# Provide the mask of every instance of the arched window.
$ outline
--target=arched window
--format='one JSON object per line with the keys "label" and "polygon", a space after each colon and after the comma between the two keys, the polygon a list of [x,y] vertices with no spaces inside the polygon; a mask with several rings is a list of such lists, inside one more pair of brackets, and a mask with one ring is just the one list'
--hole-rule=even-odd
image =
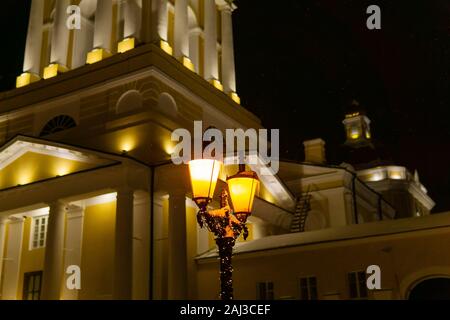
{"label": "arched window", "polygon": [[52,134],[69,129],[76,127],[76,123],[74,119],[72,117],[65,115],[61,115],[52,119],[45,125],[40,134],[40,138],[41,137]]}
{"label": "arched window", "polygon": [[413,287],[409,295],[409,300],[450,300],[450,278],[438,277],[437,278],[433,278],[422,281]]}

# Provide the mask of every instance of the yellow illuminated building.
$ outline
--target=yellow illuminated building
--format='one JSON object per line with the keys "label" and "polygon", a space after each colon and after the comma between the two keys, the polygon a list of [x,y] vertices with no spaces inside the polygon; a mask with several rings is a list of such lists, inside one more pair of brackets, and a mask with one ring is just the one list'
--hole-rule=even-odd
{"label": "yellow illuminated building", "polygon": [[[188,165],[173,165],[170,157],[175,147],[170,137],[175,129],[184,128],[192,132],[194,121],[203,121],[204,128],[262,128],[260,120],[241,105],[236,86],[231,16],[236,7],[226,0],[193,0],[175,8],[173,1],[97,1],[97,7],[88,0],[76,1],[81,7],[82,30],[68,30],[63,20],[53,18],[65,15],[64,1],[32,0],[22,76],[18,75],[17,88],[0,96],[0,300],[35,299],[73,300],[108,299],[217,299],[219,290],[217,254],[210,233],[198,227]],[[324,141],[318,139],[305,142],[305,163],[280,162],[280,172],[274,174],[261,159],[249,167],[259,175],[260,182],[249,221],[250,236],[245,242],[241,237],[236,246],[234,261],[235,297],[239,299],[303,299],[305,285],[310,296],[321,299],[380,298],[404,299],[421,280],[433,277],[450,277],[450,256],[442,245],[450,235],[450,215],[429,215],[434,203],[417,176],[401,166],[379,163],[362,168],[349,164],[333,166],[326,163]],[[377,263],[383,270],[383,289],[363,295],[362,288],[350,291],[349,276]],[[353,112],[344,119],[349,146],[354,147],[371,138],[369,120],[364,114]],[[220,191],[226,186],[226,179],[237,172],[237,165],[226,165],[220,173],[211,208],[218,208]],[[81,288],[66,285],[73,265],[80,269]]]}

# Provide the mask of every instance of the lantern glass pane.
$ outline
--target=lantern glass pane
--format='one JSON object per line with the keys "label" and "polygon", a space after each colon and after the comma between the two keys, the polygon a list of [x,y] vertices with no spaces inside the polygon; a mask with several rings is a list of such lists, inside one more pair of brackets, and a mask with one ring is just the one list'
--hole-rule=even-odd
{"label": "lantern glass pane", "polygon": [[228,184],[230,195],[234,210],[237,213],[246,213],[250,214],[252,210],[255,195],[259,186],[259,181],[253,178],[247,177],[236,177],[228,180]]}
{"label": "lantern glass pane", "polygon": [[193,196],[194,199],[201,198],[205,198],[210,199],[213,197],[219,175],[221,167],[221,163],[219,161],[208,159],[200,159],[198,160],[194,160],[189,162],[189,167]]}

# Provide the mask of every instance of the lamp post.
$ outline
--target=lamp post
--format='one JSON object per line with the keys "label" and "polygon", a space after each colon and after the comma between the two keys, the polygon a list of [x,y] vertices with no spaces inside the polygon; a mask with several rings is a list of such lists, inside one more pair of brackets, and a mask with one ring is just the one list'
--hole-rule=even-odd
{"label": "lamp post", "polygon": [[[201,229],[205,226],[214,234],[216,243],[219,251],[220,265],[220,273],[221,287],[220,296],[222,300],[233,300],[232,263],[232,254],[236,239],[243,233],[245,240],[248,235],[248,230],[246,225],[247,219],[251,212],[255,195],[259,184],[258,176],[252,171],[246,171],[245,165],[239,165],[239,172],[235,175],[227,178],[229,193],[226,189],[222,190],[220,198],[220,209],[207,211],[207,207],[212,201],[222,163],[215,160],[207,159],[192,160],[189,164],[189,169],[194,201],[200,209],[197,215],[197,220]],[[232,212],[229,201],[230,199],[234,209]]]}

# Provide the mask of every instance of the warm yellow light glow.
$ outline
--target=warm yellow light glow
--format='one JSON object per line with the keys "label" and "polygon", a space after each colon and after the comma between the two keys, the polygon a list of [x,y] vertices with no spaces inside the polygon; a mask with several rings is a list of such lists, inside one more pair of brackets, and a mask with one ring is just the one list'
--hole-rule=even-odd
{"label": "warm yellow light glow", "polygon": [[183,57],[182,60],[183,65],[190,70],[190,71],[195,72],[195,67],[191,60],[189,58],[185,57]]}
{"label": "warm yellow light glow", "polygon": [[175,143],[170,140],[165,140],[163,143],[163,147],[165,152],[169,155],[172,155],[175,149]]}
{"label": "warm yellow light glow", "polygon": [[234,102],[238,103],[236,104],[241,104],[241,100],[239,96],[236,92],[232,92],[231,91],[230,96]]}
{"label": "warm yellow light glow", "polygon": [[210,159],[200,159],[196,160],[189,161],[189,169],[194,201],[198,204],[206,204],[210,202],[213,197],[222,164],[218,161]]}
{"label": "warm yellow light glow", "polygon": [[164,41],[161,41],[160,44],[160,48],[165,52],[170,55],[173,55],[173,50],[171,46],[170,46],[168,42]]}
{"label": "warm yellow light glow", "polygon": [[69,163],[65,162],[58,163],[55,169],[55,175],[58,176],[64,176],[68,174],[72,173],[73,169],[71,165]]}
{"label": "warm yellow light glow", "polygon": [[354,139],[355,140],[359,138],[360,136],[359,132],[357,131],[352,131],[351,134],[351,139]]}
{"label": "warm yellow light glow", "polygon": [[371,135],[369,131],[366,131],[366,137],[367,139],[371,139]]}
{"label": "warm yellow light glow", "polygon": [[211,81],[210,79],[210,83],[217,89],[221,91],[223,91],[223,86],[220,81],[216,79],[212,79]]}
{"label": "warm yellow light glow", "polygon": [[259,187],[259,180],[254,172],[241,172],[227,180],[231,199],[233,206],[234,211],[239,219],[239,214],[250,215],[253,207],[254,198]]}
{"label": "warm yellow light glow", "polygon": [[25,185],[30,183],[34,181],[33,180],[34,175],[32,170],[30,169],[23,169],[22,171],[21,169],[16,178],[17,185]]}
{"label": "warm yellow light glow", "polygon": [[401,174],[399,173],[390,173],[390,179],[399,180],[403,179],[402,178]]}
{"label": "warm yellow light glow", "polygon": [[93,64],[101,61],[111,56],[111,52],[110,54],[107,50],[100,48],[98,48],[93,50],[87,54],[87,64]]}
{"label": "warm yellow light glow", "polygon": [[371,174],[368,179],[368,180],[373,182],[380,181],[384,179],[384,174],[380,172],[372,174]]}
{"label": "warm yellow light glow", "polygon": [[119,151],[124,152],[129,152],[136,148],[137,142],[136,136],[129,134],[122,136],[119,143]]}
{"label": "warm yellow light glow", "polygon": [[118,44],[118,53],[124,53],[131,50],[135,48],[135,38],[131,37],[132,38],[126,38],[120,42]]}
{"label": "warm yellow light glow", "polygon": [[62,65],[58,64],[50,64],[49,66],[44,69],[43,79],[49,79],[57,76],[58,74],[63,73],[68,71],[68,68]]}
{"label": "warm yellow light glow", "polygon": [[389,178],[395,180],[400,180],[404,179],[404,175],[403,172],[399,171],[389,171]]}
{"label": "warm yellow light glow", "polygon": [[20,88],[28,85],[31,83],[36,82],[40,80],[40,78],[38,75],[31,73],[26,72],[16,78],[16,88]]}
{"label": "warm yellow light glow", "polygon": [[57,73],[58,68],[57,64],[52,64],[50,65],[44,69],[43,79],[49,79],[53,77],[57,76],[58,72]]}
{"label": "warm yellow light glow", "polygon": [[358,112],[350,114],[348,114],[346,116],[346,118],[350,118],[355,117],[360,115],[360,113]]}

